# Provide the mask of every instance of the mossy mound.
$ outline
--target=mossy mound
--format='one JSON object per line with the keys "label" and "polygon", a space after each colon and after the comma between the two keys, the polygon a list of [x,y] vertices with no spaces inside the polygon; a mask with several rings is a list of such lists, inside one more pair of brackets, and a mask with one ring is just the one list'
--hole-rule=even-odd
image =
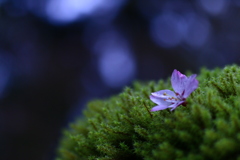
{"label": "mossy mound", "polygon": [[88,104],[88,108],[84,111],[85,117],[71,124],[69,129],[65,131],[58,150],[58,156],[57,160],[119,160],[133,159],[156,160],[164,159],[171,160],[175,159],[180,160],[184,159],[195,160],[201,160],[212,159],[221,160],[240,159],[240,68],[235,65],[211,71],[203,69],[197,78],[199,81],[199,87],[187,98],[187,107],[179,106],[173,113],[168,110],[153,112],[148,111],[155,105],[149,98],[150,93],[164,89],[171,89],[170,79],[165,82],[161,80],[157,82],[141,83],[136,82],[132,88],[126,88],[122,93],[107,100],[99,100],[93,101]]}

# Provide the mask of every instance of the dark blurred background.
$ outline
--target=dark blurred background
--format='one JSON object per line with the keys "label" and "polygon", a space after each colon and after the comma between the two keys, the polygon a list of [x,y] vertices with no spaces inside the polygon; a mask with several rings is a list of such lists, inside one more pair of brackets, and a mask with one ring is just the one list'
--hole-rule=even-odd
{"label": "dark blurred background", "polygon": [[183,72],[190,70],[197,74],[202,66],[209,68],[222,67],[227,64],[240,63],[240,0],[137,0],[133,1],[127,0],[0,0],[0,160],[50,160],[54,159],[55,152],[62,129],[77,116],[81,116],[87,102],[92,99],[99,98],[105,98],[118,93],[127,85],[131,85],[133,80],[156,80],[169,77],[175,68]]}

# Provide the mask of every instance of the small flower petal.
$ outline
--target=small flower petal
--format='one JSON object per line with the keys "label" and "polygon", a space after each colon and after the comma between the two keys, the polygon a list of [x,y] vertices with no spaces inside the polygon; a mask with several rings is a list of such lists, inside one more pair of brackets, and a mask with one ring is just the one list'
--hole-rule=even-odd
{"label": "small flower petal", "polygon": [[160,105],[167,105],[167,106],[171,105],[171,102],[169,102],[165,100],[162,98],[157,97],[152,95],[150,95],[150,97],[151,101],[152,101],[157,104]]}
{"label": "small flower petal", "polygon": [[175,97],[176,95],[173,91],[169,90],[162,90],[155,92],[151,93],[153,96],[161,98],[171,97]]}
{"label": "small flower petal", "polygon": [[186,98],[198,87],[198,83],[199,83],[196,78],[197,75],[196,74],[189,76],[191,77],[186,77],[186,76],[175,69],[172,74],[171,80],[172,86],[175,92],[168,90],[162,90],[157,92],[151,93],[150,98],[154,103],[158,104],[158,106],[153,107],[151,111],[155,111],[171,108],[171,111],[175,110],[176,108],[186,102]]}
{"label": "small flower petal", "polygon": [[152,112],[155,111],[163,110],[169,108],[169,106],[165,105],[160,105],[153,107],[151,110]]}
{"label": "small flower petal", "polygon": [[186,76],[175,69],[172,74],[171,81],[172,86],[175,92],[180,94],[183,93],[183,92],[185,88],[185,83],[188,78]]}
{"label": "small flower petal", "polygon": [[177,103],[173,104],[170,106],[168,107],[171,108],[171,111],[175,110],[175,109],[183,103],[186,101],[180,101]]}
{"label": "small flower petal", "polygon": [[196,78],[197,75],[195,74],[193,75],[191,75],[187,80],[185,86],[185,90],[183,96],[183,98],[187,98],[195,89],[197,89],[199,83],[197,79]]}
{"label": "small flower petal", "polygon": [[170,105],[171,103],[175,103],[177,100],[176,94],[172,91],[168,90],[160,90],[162,91],[155,92],[150,95],[150,99],[155,103],[159,105]]}

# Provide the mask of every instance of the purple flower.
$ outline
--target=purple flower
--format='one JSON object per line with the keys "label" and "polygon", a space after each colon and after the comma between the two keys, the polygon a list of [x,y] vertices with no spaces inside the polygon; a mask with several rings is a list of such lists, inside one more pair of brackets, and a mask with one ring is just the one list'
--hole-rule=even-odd
{"label": "purple flower", "polygon": [[181,105],[185,105],[186,103],[186,99],[198,86],[198,81],[196,78],[197,75],[195,74],[188,77],[186,75],[182,74],[178,71],[175,69],[172,74],[171,81],[172,86],[174,90],[174,92],[170,90],[162,90],[152,93],[151,92],[150,98],[153,102],[157,104],[158,105],[154,107],[150,110],[153,111],[155,111],[171,108],[171,112],[172,111],[177,107]]}

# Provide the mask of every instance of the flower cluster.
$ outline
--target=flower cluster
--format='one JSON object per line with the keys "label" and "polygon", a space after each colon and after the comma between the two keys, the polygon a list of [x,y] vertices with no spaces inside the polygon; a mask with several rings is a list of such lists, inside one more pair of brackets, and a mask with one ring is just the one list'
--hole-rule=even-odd
{"label": "flower cluster", "polygon": [[172,111],[181,105],[185,105],[186,103],[186,99],[198,86],[198,81],[196,78],[196,76],[198,75],[194,74],[189,77],[181,73],[175,69],[172,74],[171,81],[172,86],[174,90],[174,92],[170,90],[162,90],[152,93],[151,92],[150,98],[153,102],[157,104],[158,105],[154,107],[150,110],[152,111],[165,110],[163,109],[171,108],[171,112]]}

